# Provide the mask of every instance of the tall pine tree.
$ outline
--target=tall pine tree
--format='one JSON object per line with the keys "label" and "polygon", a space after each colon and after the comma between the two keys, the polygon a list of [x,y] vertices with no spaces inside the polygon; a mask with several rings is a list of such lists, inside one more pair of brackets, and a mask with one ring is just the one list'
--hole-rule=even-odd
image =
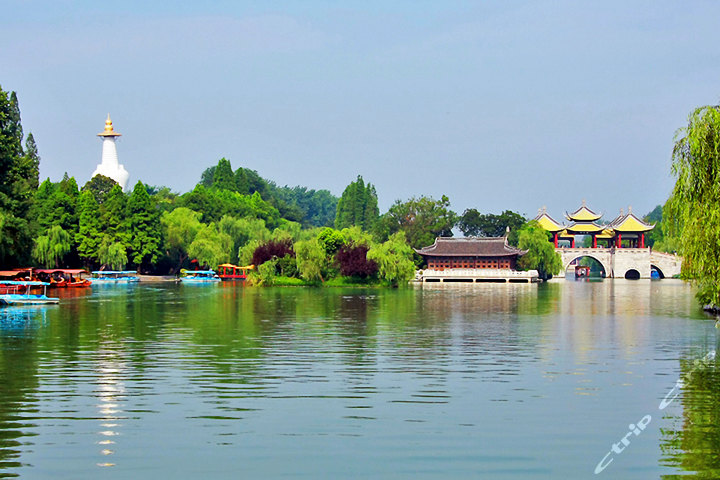
{"label": "tall pine tree", "polygon": [[126,210],[131,253],[131,261],[140,267],[146,267],[156,262],[160,254],[160,247],[162,243],[161,233],[160,216],[143,183],[138,180],[128,200]]}
{"label": "tall pine tree", "polygon": [[9,266],[29,261],[33,241],[29,221],[29,216],[34,192],[37,186],[37,168],[32,168],[32,162],[39,161],[33,139],[29,137],[32,159],[29,164],[22,147],[23,133],[21,122],[19,104],[15,92],[7,93],[0,88],[0,265]]}
{"label": "tall pine tree", "polygon": [[338,203],[336,212],[335,223],[335,228],[339,230],[353,226],[358,226],[367,231],[373,228],[379,217],[379,212],[377,202],[377,194],[374,186],[368,182],[367,186],[361,176],[358,176],[356,181],[348,185],[344,191]]}
{"label": "tall pine tree", "polygon": [[80,195],[77,208],[79,221],[78,228],[78,232],[75,236],[75,240],[80,258],[84,261],[86,265],[91,265],[98,257],[98,250],[101,240],[100,208],[92,191],[86,190]]}

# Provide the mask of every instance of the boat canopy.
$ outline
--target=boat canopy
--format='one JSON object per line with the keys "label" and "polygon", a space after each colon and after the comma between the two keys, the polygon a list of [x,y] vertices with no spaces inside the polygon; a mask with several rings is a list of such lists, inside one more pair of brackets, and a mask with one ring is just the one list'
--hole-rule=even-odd
{"label": "boat canopy", "polygon": [[11,285],[34,286],[49,286],[50,284],[51,283],[36,281],[12,281],[0,280],[0,285]]}
{"label": "boat canopy", "polygon": [[37,269],[33,271],[36,273],[45,273],[49,274],[56,273],[61,273],[74,275],[83,273],[87,274],[89,271],[82,269]]}
{"label": "boat canopy", "polygon": [[204,275],[214,275],[216,272],[212,270],[186,270],[184,269],[180,272],[186,275],[199,275],[197,274]]}
{"label": "boat canopy", "polygon": [[230,268],[242,270],[252,270],[255,268],[254,265],[244,266],[239,266],[231,264],[222,264],[217,267],[219,268],[223,267],[226,268]]}
{"label": "boat canopy", "polygon": [[137,275],[137,271],[114,271],[104,270],[102,271],[94,271],[90,272],[93,274],[102,275],[112,275],[112,274],[116,275],[120,274],[131,275]]}

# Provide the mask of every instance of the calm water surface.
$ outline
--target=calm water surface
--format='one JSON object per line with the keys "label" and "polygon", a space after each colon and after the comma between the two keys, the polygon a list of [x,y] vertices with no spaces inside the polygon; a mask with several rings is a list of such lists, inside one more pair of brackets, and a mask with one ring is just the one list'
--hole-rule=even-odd
{"label": "calm water surface", "polygon": [[[544,285],[483,285],[384,290],[363,290],[164,285],[109,287],[67,293],[60,306],[0,310],[0,477],[97,479],[300,478],[526,479],[531,478],[720,478],[720,371],[715,362],[696,363],[717,348],[717,328],[696,306],[691,289],[678,281],[569,282]],[[636,435],[629,429],[649,414],[646,428]],[[608,467],[597,476],[593,472],[604,457]],[[682,374],[686,381],[681,389],[672,390]],[[672,401],[662,410],[658,407],[666,396]]]}

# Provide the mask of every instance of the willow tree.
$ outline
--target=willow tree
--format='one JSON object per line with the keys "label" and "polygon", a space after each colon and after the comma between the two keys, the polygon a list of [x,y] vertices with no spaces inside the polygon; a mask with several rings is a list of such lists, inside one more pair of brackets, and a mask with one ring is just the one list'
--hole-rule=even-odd
{"label": "willow tree", "polygon": [[542,280],[546,280],[562,271],[563,264],[560,256],[555,250],[554,246],[549,240],[548,232],[541,227],[535,220],[529,222],[519,231],[518,240],[519,248],[528,251],[518,259],[518,265],[521,269],[528,270],[533,269],[537,270],[539,275]]}
{"label": "willow tree", "polygon": [[71,235],[58,225],[54,225],[48,230],[46,234],[36,238],[34,247],[32,251],[32,255],[36,260],[47,268],[53,268],[57,267],[59,263],[71,250]]}
{"label": "willow tree", "polygon": [[688,126],[676,134],[672,158],[672,172],[677,180],[666,207],[670,225],[682,230],[669,232],[680,236],[679,254],[683,256],[683,275],[698,286],[697,298],[704,304],[720,306],[720,213],[720,106],[707,106],[696,109],[689,117]]}

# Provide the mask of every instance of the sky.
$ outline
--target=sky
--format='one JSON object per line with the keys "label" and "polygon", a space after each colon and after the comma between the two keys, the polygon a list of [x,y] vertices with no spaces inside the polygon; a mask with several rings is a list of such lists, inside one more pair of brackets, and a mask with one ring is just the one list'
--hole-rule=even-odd
{"label": "sky", "polygon": [[359,175],[376,186],[381,213],[396,201],[421,196],[448,196],[456,213],[472,207],[486,214],[508,209],[533,217],[543,205],[559,221],[584,201],[609,221],[624,207],[643,215],[665,201],[674,183],[670,170],[673,140],[695,108],[720,101],[720,1],[689,1],[407,1],[135,1],[3,0],[0,21],[0,88],[18,93],[24,130],[33,133],[41,158],[41,179],[60,180],[65,171],[83,185],[100,162],[101,140],[97,137],[109,112],[119,133],[118,156],[130,174],[130,186],[139,180],[183,192],[193,189],[203,171],[223,157],[282,185],[327,189],[337,196]]}

